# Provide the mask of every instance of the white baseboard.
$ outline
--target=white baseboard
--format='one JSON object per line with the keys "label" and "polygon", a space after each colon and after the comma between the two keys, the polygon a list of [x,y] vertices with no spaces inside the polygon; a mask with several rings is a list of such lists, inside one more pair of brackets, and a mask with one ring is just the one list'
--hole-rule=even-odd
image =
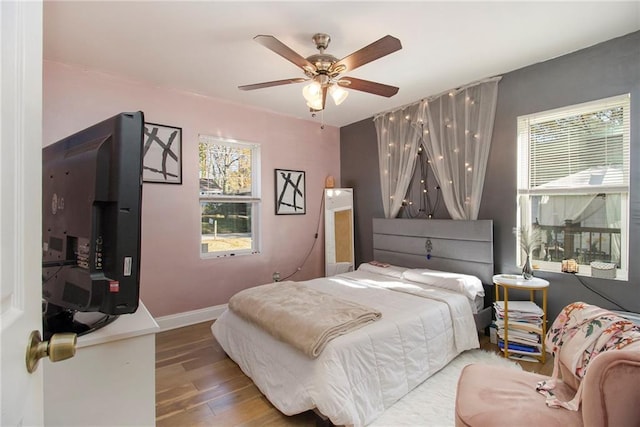
{"label": "white baseboard", "polygon": [[212,321],[218,318],[227,308],[227,304],[214,306],[196,310],[164,316],[155,319],[160,328],[160,332],[182,327],[207,321]]}

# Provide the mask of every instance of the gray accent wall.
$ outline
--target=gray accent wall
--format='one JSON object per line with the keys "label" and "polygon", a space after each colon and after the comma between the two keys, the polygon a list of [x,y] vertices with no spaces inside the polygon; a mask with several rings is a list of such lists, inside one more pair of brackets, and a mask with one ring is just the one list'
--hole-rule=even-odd
{"label": "gray accent wall", "polygon": [[[498,87],[498,100],[492,142],[483,194],[478,219],[492,219],[494,226],[494,256],[496,273],[514,273],[520,271],[516,264],[516,244],[513,229],[516,225],[516,198],[517,148],[516,129],[518,116],[623,94],[631,92],[631,163],[629,281],[608,280],[560,273],[536,272],[536,275],[550,281],[548,306],[550,319],[554,319],[563,307],[570,302],[581,301],[613,309],[620,309],[610,299],[629,311],[640,312],[640,266],[638,253],[640,249],[640,31],[569,54],[503,74]],[[341,186],[354,188],[356,265],[373,259],[372,219],[383,217],[378,171],[377,142],[375,129],[372,118],[341,128]],[[438,212],[434,218],[448,218]],[[525,299],[526,295],[513,295],[509,296]],[[416,94],[417,100],[428,94]]]}
{"label": "gray accent wall", "polygon": [[377,149],[377,140],[376,131],[372,119],[367,119],[340,129],[341,187],[354,188],[354,247],[356,267],[362,262],[367,262],[373,260],[373,233],[372,218],[384,218],[384,211],[380,194],[380,182]]}

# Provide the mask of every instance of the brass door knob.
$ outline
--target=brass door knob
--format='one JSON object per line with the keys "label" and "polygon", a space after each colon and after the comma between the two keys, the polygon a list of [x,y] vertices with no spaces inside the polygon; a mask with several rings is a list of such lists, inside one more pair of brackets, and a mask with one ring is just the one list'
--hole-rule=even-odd
{"label": "brass door knob", "polygon": [[56,362],[68,359],[74,356],[76,351],[77,335],[74,333],[64,333],[54,334],[49,341],[42,341],[41,336],[39,331],[33,330],[30,335],[26,355],[26,365],[28,373],[33,373],[37,368],[39,360],[44,357],[48,357],[52,362]]}

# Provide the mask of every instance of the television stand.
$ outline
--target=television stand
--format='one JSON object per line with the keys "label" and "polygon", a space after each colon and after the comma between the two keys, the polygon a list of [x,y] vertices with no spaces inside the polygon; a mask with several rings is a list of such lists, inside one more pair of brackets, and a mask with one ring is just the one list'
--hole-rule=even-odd
{"label": "television stand", "polygon": [[113,426],[124,425],[151,426],[155,425],[155,335],[160,328],[141,301],[136,313],[119,316],[118,320],[97,331],[78,337],[76,357],[60,363],[51,363],[48,359],[43,361],[44,375],[44,425],[85,426]]}

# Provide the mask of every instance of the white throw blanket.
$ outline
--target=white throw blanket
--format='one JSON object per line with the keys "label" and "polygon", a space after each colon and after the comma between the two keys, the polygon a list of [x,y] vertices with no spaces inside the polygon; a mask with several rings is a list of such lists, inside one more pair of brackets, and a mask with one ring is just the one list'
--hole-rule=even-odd
{"label": "white throw blanket", "polygon": [[259,326],[276,338],[293,346],[312,358],[317,357],[330,340],[361,327],[380,318],[381,312],[368,307],[321,292],[295,282],[279,282],[246,289],[236,294],[229,300],[229,308],[243,318]]}

